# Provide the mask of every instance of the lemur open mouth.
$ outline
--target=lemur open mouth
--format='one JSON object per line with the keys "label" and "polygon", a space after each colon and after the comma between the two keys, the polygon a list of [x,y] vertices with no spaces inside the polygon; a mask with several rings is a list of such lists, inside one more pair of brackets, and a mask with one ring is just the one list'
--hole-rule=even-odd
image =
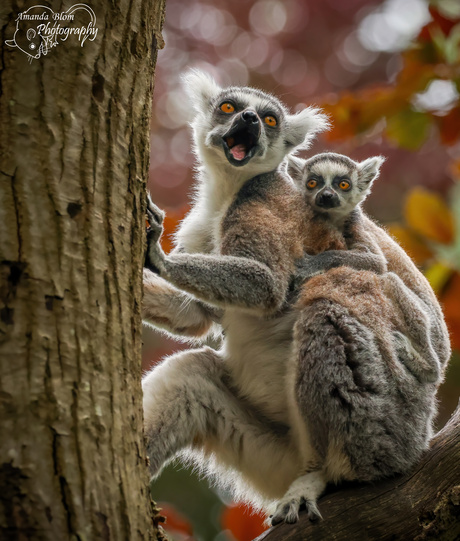
{"label": "lemur open mouth", "polygon": [[257,149],[257,145],[259,136],[259,128],[257,125],[257,133],[253,133],[255,132],[254,128],[237,123],[229,132],[223,136],[223,146],[227,159],[232,165],[239,166],[245,165],[254,155]]}

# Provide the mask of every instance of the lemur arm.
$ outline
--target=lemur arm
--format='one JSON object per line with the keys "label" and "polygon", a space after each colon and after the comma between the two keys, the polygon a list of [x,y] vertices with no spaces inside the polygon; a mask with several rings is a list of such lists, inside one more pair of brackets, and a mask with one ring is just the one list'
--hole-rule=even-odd
{"label": "lemur arm", "polygon": [[296,281],[305,281],[313,276],[334,268],[344,266],[352,268],[356,270],[365,270],[380,274],[387,272],[387,261],[382,251],[375,241],[366,233],[359,229],[353,231],[348,250],[329,250],[313,256],[306,255],[296,263],[297,268]]}
{"label": "lemur arm", "polygon": [[142,318],[144,322],[174,335],[196,338],[203,338],[211,329],[213,323],[220,323],[223,311],[199,301],[187,293],[179,290],[157,275],[144,267],[143,279],[144,293],[142,308]]}
{"label": "lemur arm", "polygon": [[264,257],[268,257],[267,251],[257,247],[257,240],[249,235],[245,236],[238,233],[233,234],[231,241],[226,243],[230,246],[229,254],[219,255],[177,253],[165,255],[158,241],[162,232],[163,212],[149,200],[147,210],[150,226],[147,232],[147,250],[145,266],[178,288],[191,294],[206,302],[218,307],[237,306],[255,310],[260,313],[271,313],[277,310],[283,303],[287,286],[287,278],[283,279],[264,262]]}
{"label": "lemur arm", "polygon": [[350,267],[356,270],[365,270],[374,272],[378,274],[383,274],[386,270],[386,261],[380,255],[372,253],[365,247],[357,247],[352,250],[330,250],[313,256],[306,255],[296,263],[298,279],[304,280],[308,279],[320,273],[337,267],[344,266]]}

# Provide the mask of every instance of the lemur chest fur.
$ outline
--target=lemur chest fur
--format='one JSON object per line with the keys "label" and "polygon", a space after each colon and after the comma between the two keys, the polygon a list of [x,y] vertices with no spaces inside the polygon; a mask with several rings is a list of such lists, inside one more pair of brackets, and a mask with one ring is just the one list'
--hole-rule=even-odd
{"label": "lemur chest fur", "polygon": [[291,353],[294,326],[296,315],[292,310],[272,318],[263,318],[250,314],[238,309],[227,309],[222,323],[226,337],[223,353],[233,380],[240,393],[259,409],[265,415],[272,420],[289,424],[286,383],[287,363]]}
{"label": "lemur chest fur", "polygon": [[[286,389],[286,364],[291,352],[295,312],[288,312],[268,317],[252,314],[246,309],[232,306],[225,309],[222,325],[225,332],[225,341],[222,352],[235,386],[241,394],[270,419],[288,424],[288,405]],[[187,252],[197,252],[213,254],[221,254],[222,233],[225,229],[224,220],[229,217],[232,221],[237,211],[239,223],[244,213],[243,223],[250,224],[252,219],[245,205],[252,198],[237,193],[234,197],[230,197],[217,207],[210,205],[202,198],[182,225],[178,237],[181,246]],[[247,231],[245,226],[241,224],[242,232]],[[254,234],[258,233],[256,228]]]}
{"label": "lemur chest fur", "polygon": [[188,253],[195,253],[216,254],[220,253],[221,227],[224,218],[232,201],[230,198],[221,206],[217,207],[213,207],[209,205],[197,205],[182,223],[181,228],[177,235],[178,242],[183,250]]}

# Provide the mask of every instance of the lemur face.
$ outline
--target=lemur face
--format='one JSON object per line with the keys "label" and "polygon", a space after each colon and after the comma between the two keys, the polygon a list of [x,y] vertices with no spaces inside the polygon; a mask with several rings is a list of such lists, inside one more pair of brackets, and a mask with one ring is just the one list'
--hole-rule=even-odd
{"label": "lemur face", "polygon": [[222,149],[228,162],[235,167],[243,167],[252,160],[263,159],[267,154],[271,154],[274,161],[281,162],[285,154],[282,138],[285,128],[287,113],[284,107],[274,98],[254,89],[232,87],[223,91],[214,99],[210,109],[210,127],[212,127],[207,136],[207,143],[220,151]]}
{"label": "lemur face", "polygon": [[332,153],[325,153],[313,157],[305,162],[301,175],[301,182],[305,191],[305,196],[312,207],[319,212],[335,217],[339,217],[347,215],[366,198],[370,191],[373,180],[378,176],[380,166],[383,162],[383,158],[379,157],[370,158],[360,163],[355,162],[346,156]]}
{"label": "lemur face", "polygon": [[222,90],[206,73],[192,70],[184,79],[197,115],[192,122],[196,149],[201,158],[208,162],[212,161],[219,166],[240,168],[247,170],[252,176],[275,169],[288,153],[299,147],[306,148],[314,135],[328,127],[327,117],[316,109],[308,108],[292,116],[283,104],[275,97],[259,90],[247,87],[230,87]]}

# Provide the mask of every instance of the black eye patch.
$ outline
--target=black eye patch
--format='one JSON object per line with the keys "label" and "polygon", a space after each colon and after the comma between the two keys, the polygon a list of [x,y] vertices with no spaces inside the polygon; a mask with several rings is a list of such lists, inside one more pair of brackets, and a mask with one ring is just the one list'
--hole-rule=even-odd
{"label": "black eye patch", "polygon": [[312,174],[307,177],[306,183],[306,187],[310,189],[321,188],[323,187],[325,183],[323,177],[319,175]]}
{"label": "black eye patch", "polygon": [[352,184],[350,178],[347,176],[342,175],[340,176],[335,176],[333,180],[333,186],[340,188],[341,191],[348,191],[352,188]]}

